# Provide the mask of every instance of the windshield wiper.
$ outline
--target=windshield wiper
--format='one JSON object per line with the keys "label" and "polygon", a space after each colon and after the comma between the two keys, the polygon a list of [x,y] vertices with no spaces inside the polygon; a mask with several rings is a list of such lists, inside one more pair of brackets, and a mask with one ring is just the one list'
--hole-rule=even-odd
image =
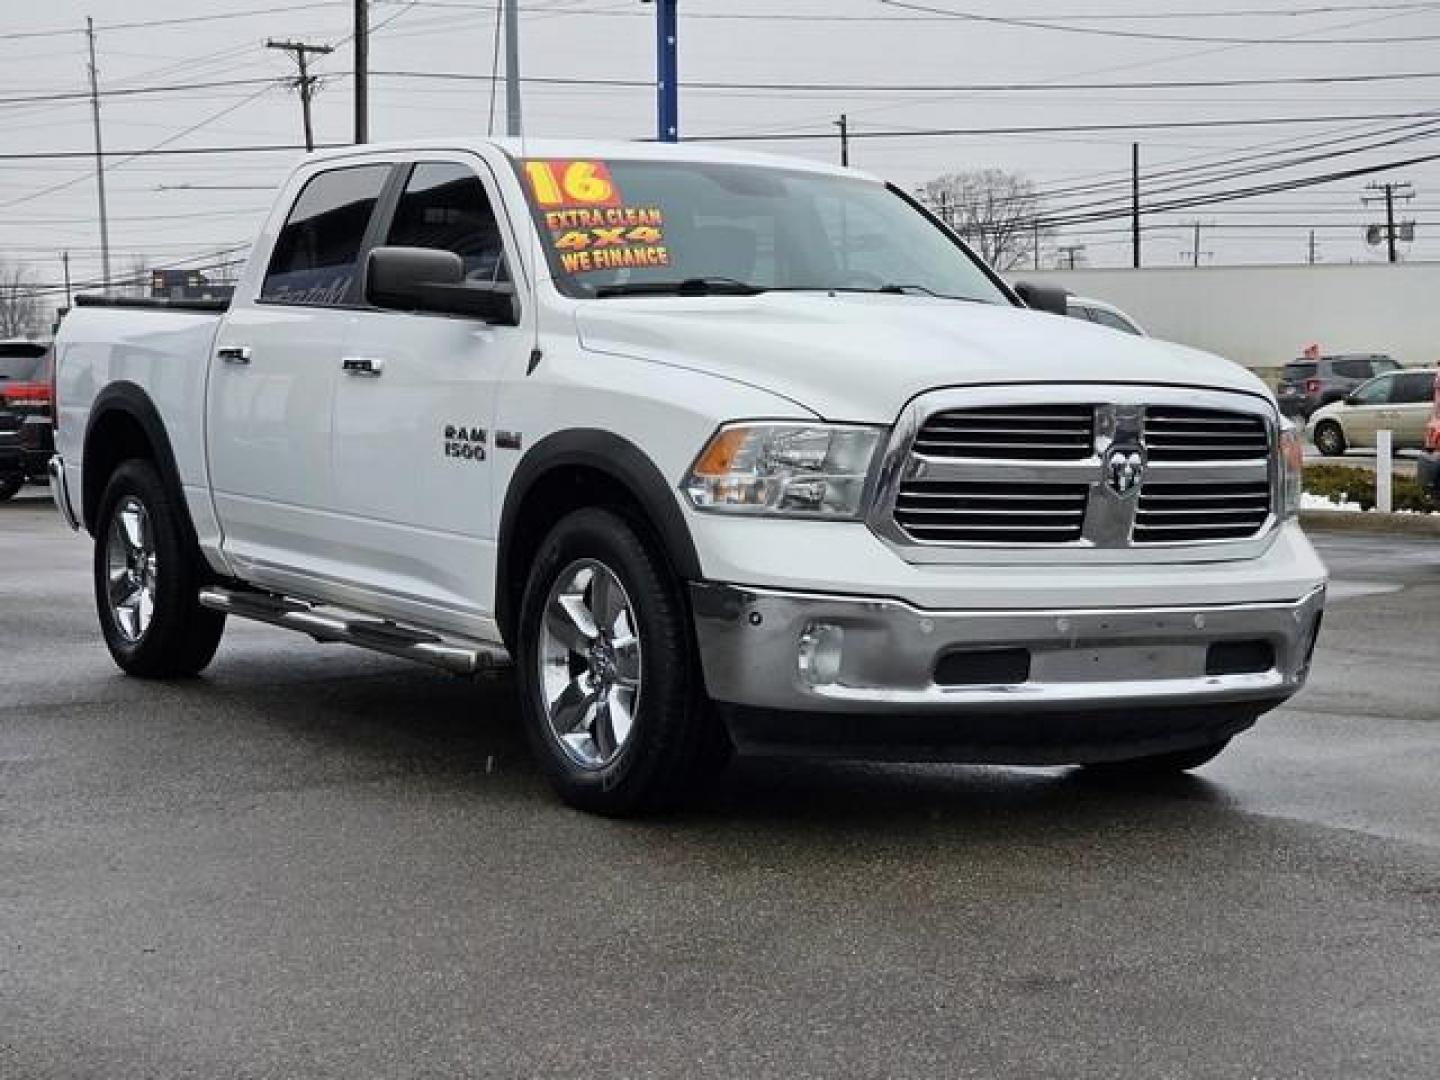
{"label": "windshield wiper", "polygon": [[597,287],[594,295],[600,298],[626,296],[659,295],[694,296],[721,295],[756,295],[767,291],[765,287],[726,277],[709,276],[688,278],[678,281],[635,282]]}

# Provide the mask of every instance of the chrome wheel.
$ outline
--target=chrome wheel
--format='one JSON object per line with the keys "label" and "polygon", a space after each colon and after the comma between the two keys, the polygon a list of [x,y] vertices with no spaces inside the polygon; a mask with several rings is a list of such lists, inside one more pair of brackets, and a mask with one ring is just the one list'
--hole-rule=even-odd
{"label": "chrome wheel", "polygon": [[157,560],[154,536],[148,512],[143,504],[133,496],[127,496],[118,505],[111,520],[106,547],[107,593],[111,616],[121,635],[129,642],[137,642],[145,635],[154,613]]}
{"label": "chrome wheel", "polygon": [[551,734],[572,760],[587,768],[603,768],[619,757],[631,735],[641,694],[641,641],[632,603],[616,573],[594,559],[583,559],[570,564],[558,577],[546,600],[537,655],[539,686]]}

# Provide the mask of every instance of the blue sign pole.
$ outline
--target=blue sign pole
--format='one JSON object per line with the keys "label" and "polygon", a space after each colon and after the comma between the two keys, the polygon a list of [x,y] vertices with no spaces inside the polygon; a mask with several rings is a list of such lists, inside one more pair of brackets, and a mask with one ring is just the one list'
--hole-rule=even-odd
{"label": "blue sign pole", "polygon": [[657,135],[660,142],[678,142],[678,77],[676,0],[656,0],[657,18]]}

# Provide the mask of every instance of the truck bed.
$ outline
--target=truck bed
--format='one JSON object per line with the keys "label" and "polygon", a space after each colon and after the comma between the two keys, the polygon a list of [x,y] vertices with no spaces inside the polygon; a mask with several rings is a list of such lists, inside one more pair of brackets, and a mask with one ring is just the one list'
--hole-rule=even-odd
{"label": "truck bed", "polygon": [[120,296],[105,294],[80,294],[75,297],[75,307],[134,308],[152,310],[168,310],[197,311],[221,313],[229,309],[230,303],[229,299],[188,299]]}

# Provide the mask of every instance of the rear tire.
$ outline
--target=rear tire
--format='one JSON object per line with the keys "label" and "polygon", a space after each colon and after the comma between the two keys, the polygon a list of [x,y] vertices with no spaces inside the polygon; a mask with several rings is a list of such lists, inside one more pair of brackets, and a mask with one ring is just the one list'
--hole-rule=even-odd
{"label": "rear tire", "polygon": [[633,524],[610,509],[586,508],[565,516],[544,540],[529,571],[517,630],[517,668],[527,735],[541,767],[562,799],[577,809],[610,816],[635,816],[676,806],[722,768],[728,758],[729,740],[705,697],[682,586]]}
{"label": "rear tire", "polygon": [[1222,752],[1229,744],[1231,738],[1228,737],[1191,749],[1116,761],[1095,763],[1082,766],[1086,775],[1098,779],[1130,780],[1135,779],[1153,779],[1177,776],[1207,764]]}
{"label": "rear tire", "polygon": [[1344,455],[1348,447],[1343,430],[1338,423],[1331,421],[1325,421],[1317,426],[1314,437],[1316,446],[1322,455],[1330,457],[1339,457]]}
{"label": "rear tire", "polygon": [[25,477],[22,475],[0,479],[0,502],[8,501],[12,498],[21,490],[25,483]]}
{"label": "rear tire", "polygon": [[121,464],[111,477],[100,502],[95,528],[94,581],[97,610],[106,645],[117,665],[129,675],[148,679],[195,675],[212,661],[224,631],[225,614],[201,607],[197,599],[204,569],[200,554],[186,539],[181,508],[174,503],[151,462],[134,458]]}

